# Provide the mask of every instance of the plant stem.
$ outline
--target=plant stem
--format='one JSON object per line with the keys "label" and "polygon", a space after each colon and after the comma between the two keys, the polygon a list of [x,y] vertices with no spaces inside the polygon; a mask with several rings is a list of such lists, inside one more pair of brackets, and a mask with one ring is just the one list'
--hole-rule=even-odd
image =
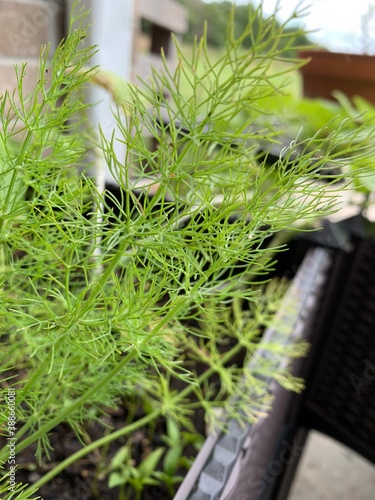
{"label": "plant stem", "polygon": [[[32,491],[41,487],[72,464],[94,450],[106,445],[119,438],[131,433],[140,428],[154,421],[163,414],[162,408],[156,410],[127,426],[97,440],[86,446],[63,461],[40,479],[29,488],[22,493],[25,495],[32,493]],[[223,363],[228,361],[243,347],[238,343],[233,349],[224,355],[223,359]],[[177,400],[184,398],[197,388],[190,385],[178,394]],[[199,382],[202,382],[211,376],[216,371],[212,368],[210,368],[199,377]],[[51,429],[45,427],[39,432],[44,433]],[[57,422],[50,422],[52,428]],[[98,390],[95,386],[92,391]],[[22,444],[27,441],[26,439]]]}
{"label": "plant stem", "polygon": [[[32,491],[39,488],[48,482],[65,469],[89,453],[119,438],[131,433],[153,421],[161,415],[161,410],[154,410],[153,412],[131,424],[91,443],[67,458],[46,474],[29,488],[24,491],[25,495],[32,493]],[[22,500],[22,496],[21,498],[18,500]]]}
{"label": "plant stem", "polygon": [[[122,240],[119,248],[103,274],[94,285],[93,289],[83,304],[83,302],[76,306],[77,315],[73,315],[72,322],[68,325],[64,335],[68,335],[75,326],[79,320],[87,311],[93,303],[118,263],[122,256],[126,245],[126,240]],[[39,366],[31,379],[26,384],[23,389],[21,394],[27,395],[31,391],[34,381],[40,379],[47,363],[51,363],[50,358],[53,352],[52,349],[49,354]],[[22,427],[18,433],[18,438],[22,436],[31,425],[31,421]],[[55,344],[55,350],[64,341],[61,337]],[[122,366],[127,363],[127,357],[120,362],[119,366]],[[24,398],[19,399],[19,404],[20,404]],[[93,394],[92,389],[89,395]],[[74,408],[76,408],[76,404],[73,404]],[[58,424],[62,421],[60,418]],[[0,460],[2,457],[0,453]],[[99,384],[100,387],[103,384]],[[80,399],[76,403],[82,400]]]}
{"label": "plant stem", "polygon": [[[17,453],[21,451],[41,437],[48,434],[47,433],[52,429],[62,422],[77,409],[83,406],[88,399],[100,389],[113,379],[119,371],[135,357],[137,353],[136,349],[132,348],[123,359],[121,359],[117,365],[102,379],[95,385],[72,404],[61,410],[57,416],[48,422],[27,438],[22,441],[16,448]],[[0,457],[0,461],[4,460],[5,455],[9,452],[6,448]]]}

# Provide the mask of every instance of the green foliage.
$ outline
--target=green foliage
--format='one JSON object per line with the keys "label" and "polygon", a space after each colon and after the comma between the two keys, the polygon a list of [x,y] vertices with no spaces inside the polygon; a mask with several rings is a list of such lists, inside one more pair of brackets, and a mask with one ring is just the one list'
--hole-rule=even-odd
{"label": "green foliage", "polygon": [[191,465],[191,460],[184,454],[186,446],[191,444],[198,448],[202,443],[203,437],[196,433],[181,432],[179,425],[171,418],[167,416],[166,420],[167,434],[160,437],[160,440],[164,442],[167,448],[158,448],[148,453],[138,465],[132,455],[132,440],[130,439],[114,456],[111,461],[108,485],[112,488],[119,486],[123,487],[124,498],[130,498],[134,492],[137,498],[141,498],[141,494],[145,486],[150,485],[162,485],[166,486],[171,497],[173,497],[175,485],[180,483],[184,478],[177,474],[178,469],[187,468]]}
{"label": "green foliage", "polygon": [[[278,42],[280,47],[287,43],[288,38],[292,38],[293,42],[292,46],[284,52],[286,57],[295,57],[298,47],[309,46],[311,43],[306,35],[301,29],[296,26],[281,26],[273,16],[268,25],[267,17],[262,11],[262,7],[256,8],[252,4],[248,5],[235,4],[234,9],[234,33],[237,38],[246,32],[242,46],[246,49],[250,49],[256,45],[256,41],[262,32],[264,37],[265,29],[265,25],[269,27],[268,38],[273,39],[275,33],[271,31],[276,27],[279,32],[280,38]],[[181,0],[181,3],[187,8],[189,19],[189,27],[183,38],[184,42],[189,43],[193,43],[196,37],[201,38],[204,31],[204,23],[208,22],[206,37],[208,46],[218,48],[224,48],[226,41],[226,34],[228,18],[230,18],[233,7],[233,2],[226,1],[220,2],[212,2],[208,3],[201,0]],[[251,13],[251,29],[249,29],[249,10]]]}
{"label": "green foliage", "polygon": [[182,432],[181,431],[178,424],[171,418],[166,418],[167,434],[161,438],[168,448],[163,459],[163,466],[162,470],[156,471],[155,475],[167,488],[172,498],[175,485],[180,483],[183,479],[183,477],[177,474],[179,469],[185,468],[188,469],[193,461],[186,455],[185,451],[186,445],[192,444],[197,450],[203,442],[203,437],[196,433]]}
{"label": "green foliage", "polygon": [[111,466],[112,471],[109,476],[109,487],[113,488],[117,486],[124,486],[128,484],[133,488],[136,494],[136,499],[139,500],[144,486],[149,485],[156,485],[160,483],[155,477],[155,473],[156,467],[164,451],[163,448],[158,448],[149,453],[138,466],[133,465],[133,462],[131,458],[131,453],[129,445],[125,445],[119,450],[113,458]]}
{"label": "green foliage", "polygon": [[[251,33],[252,10],[245,33],[236,39],[233,16],[229,25],[224,55],[214,62],[209,58],[205,36],[195,46],[190,60],[177,44],[178,64],[174,71],[155,72],[143,87],[130,86],[117,115],[121,138],[89,140],[82,127],[87,106],[81,96],[96,72],[86,69],[94,49],[83,48],[84,29],[73,30],[49,60],[47,49],[42,54],[37,84],[30,96],[23,95],[24,66],[18,70],[18,92],[1,95],[0,171],[1,179],[0,231],[2,280],[0,294],[2,386],[12,386],[17,392],[17,454],[37,442],[37,460],[48,459],[51,432],[61,423],[70,425],[82,443],[82,448],[49,471],[34,485],[37,490],[70,465],[92,451],[164,418],[168,421],[166,444],[170,444],[161,468],[168,477],[174,474],[172,458],[180,454],[186,434],[196,432],[190,415],[202,407],[211,426],[220,422],[218,408],[239,420],[254,421],[269,408],[270,400],[264,397],[266,383],[259,373],[281,381],[287,387],[299,390],[302,382],[277,369],[285,353],[277,344],[268,346],[274,361],[253,369],[237,361],[239,355],[246,359],[256,351],[263,328],[270,321],[280,299],[280,289],[261,286],[273,264],[274,253],[283,249],[278,234],[303,219],[317,219],[335,210],[336,199],[318,179],[310,158],[325,145],[318,164],[346,162],[336,150],[343,130],[340,126],[321,141],[314,138],[302,141],[303,153],[293,157],[298,140],[272,169],[258,158],[256,142],[273,140],[272,134],[254,129],[253,124],[267,110],[267,100],[281,91],[274,83],[285,71],[272,73],[273,61],[282,59],[288,47],[278,45],[283,32],[273,17],[259,31],[251,51],[243,50],[242,43]],[[110,485],[131,483],[139,493],[145,484],[159,479],[153,474],[164,450],[156,449],[137,466],[132,465],[128,446],[115,457]],[[116,408],[121,399],[148,401],[145,414],[91,443],[85,425],[94,420],[101,422],[106,408]],[[95,148],[100,150],[123,192],[114,213],[109,203],[109,193],[101,193],[84,172]],[[348,151],[362,158],[374,153],[358,127],[348,133]],[[115,140],[126,144],[126,159],[115,156]],[[306,347],[297,343],[288,350],[289,357],[302,355]],[[27,500],[34,491],[30,486],[16,498]],[[158,144],[154,151],[147,147],[146,133]],[[179,92],[183,79],[190,86],[189,94]],[[6,462],[9,452],[5,446],[0,453],[0,460]],[[2,401],[1,424],[6,422],[6,404]],[[3,481],[0,492],[7,493],[7,484]]]}
{"label": "green foliage", "polygon": [[[320,144],[320,149],[316,156],[329,145],[324,140],[335,132],[339,131],[336,138],[335,151],[347,160],[345,165],[343,162],[343,169],[354,181],[352,185],[355,189],[365,195],[363,209],[367,206],[370,195],[375,191],[375,157],[372,153],[363,155],[358,154],[359,148],[373,145],[375,130],[375,106],[360,96],[354,96],[351,100],[343,92],[337,91],[334,94],[336,101],[319,98],[301,98],[291,95],[287,97],[279,95],[272,97],[267,103],[267,113],[259,118],[259,125],[278,131],[275,135],[275,140],[278,141],[278,134],[283,140],[284,134],[290,137],[298,136],[301,142],[307,141],[313,136]],[[358,149],[354,148],[355,142],[360,145]]]}

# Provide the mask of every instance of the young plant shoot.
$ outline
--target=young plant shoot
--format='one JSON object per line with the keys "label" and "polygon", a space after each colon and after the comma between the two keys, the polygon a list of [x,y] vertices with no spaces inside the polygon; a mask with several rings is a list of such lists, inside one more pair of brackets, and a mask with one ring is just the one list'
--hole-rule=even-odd
{"label": "young plant shoot", "polygon": [[[135,432],[164,419],[168,426],[165,435],[197,432],[190,417],[201,408],[210,427],[221,421],[222,410],[236,419],[254,421],[269,409],[270,400],[263,397],[262,383],[248,367],[246,361],[256,350],[263,328],[271,321],[284,287],[263,285],[287,233],[302,221],[314,221],[337,210],[336,190],[344,188],[325,172],[325,164],[345,167],[345,154],[335,146],[341,140],[340,126],[322,139],[318,135],[300,142],[296,138],[272,167],[257,153],[259,141],[273,143],[275,134],[255,127],[270,97],[282,93],[288,74],[301,63],[281,65],[289,48],[295,45],[296,32],[288,32],[270,16],[254,34],[251,27],[257,13],[249,9],[249,24],[242,36],[236,37],[233,19],[229,21],[225,51],[219,59],[211,60],[204,36],[196,42],[189,58],[175,41],[179,61],[173,71],[165,64],[163,72],[153,71],[151,78],[137,85],[128,85],[116,114],[120,136],[108,140],[103,132],[95,138],[87,126],[85,92],[99,69],[88,69],[95,48],[84,47],[85,28],[74,27],[52,56],[46,47],[41,54],[38,80],[33,92],[25,96],[22,85],[27,66],[17,68],[18,89],[0,96],[0,181],[1,350],[2,390],[14,389],[16,396],[16,453],[22,470],[22,452],[36,449],[36,463],[48,463],[53,432],[63,424],[73,429],[82,447],[43,475],[32,485],[9,486],[6,400],[2,400],[1,416],[4,439],[0,459],[3,464],[0,497],[26,500],[38,497],[38,490],[84,456],[97,449],[111,476],[111,484],[133,485],[138,496],[146,483],[167,476],[171,490],[181,472],[170,465],[167,439],[138,466],[124,467],[131,454],[129,446],[118,445],[127,459],[113,467],[103,449],[125,437],[130,444]],[[120,189],[120,199],[98,189],[87,173],[100,151]],[[261,367],[264,375],[286,381],[287,388],[301,389],[301,383],[286,372],[279,376],[277,359],[304,355],[306,345],[294,344],[287,352],[270,345],[276,363]],[[118,430],[105,428],[105,412],[116,410],[125,401],[134,401],[145,409],[143,415],[134,410]],[[351,130],[345,148],[364,162],[374,149],[362,137],[360,127]],[[102,436],[93,440],[88,429],[93,422],[102,425]],[[249,401],[243,382],[258,388],[258,396]],[[115,156],[116,140],[126,145],[126,158]],[[172,448],[181,463],[183,439]],[[241,43],[250,36],[253,48],[244,50]]]}

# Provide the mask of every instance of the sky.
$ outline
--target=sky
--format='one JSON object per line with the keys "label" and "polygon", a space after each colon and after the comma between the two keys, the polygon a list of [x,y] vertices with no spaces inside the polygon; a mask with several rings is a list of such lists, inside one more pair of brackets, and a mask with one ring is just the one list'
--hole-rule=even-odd
{"label": "sky", "polygon": [[290,15],[299,3],[306,8],[307,14],[303,18],[303,22],[308,29],[317,29],[320,31],[310,36],[316,41],[325,45],[332,50],[351,52],[366,52],[375,53],[375,1],[363,0],[308,0],[300,2],[297,0],[263,0],[263,4],[265,12],[273,12],[277,3],[280,9],[280,18]]}
{"label": "sky", "polygon": [[[307,13],[301,20],[303,25],[309,30],[320,30],[309,36],[312,40],[325,46],[329,49],[341,52],[365,53],[375,54],[375,0],[305,0],[301,1],[295,0],[262,0],[264,13],[273,13],[277,4],[280,8],[278,18],[285,21],[290,14],[294,11],[299,4],[306,8]],[[248,0],[237,0],[237,3],[246,4]],[[261,0],[253,0],[253,4],[259,4]],[[366,35],[366,29],[370,36]]]}

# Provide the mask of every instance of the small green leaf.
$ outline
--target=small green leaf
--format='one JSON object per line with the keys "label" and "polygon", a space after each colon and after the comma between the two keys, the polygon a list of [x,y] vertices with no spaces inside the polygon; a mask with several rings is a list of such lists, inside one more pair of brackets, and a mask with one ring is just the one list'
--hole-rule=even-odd
{"label": "small green leaf", "polygon": [[360,175],[359,175],[358,179],[358,183],[361,185],[359,186],[364,188],[370,192],[375,192],[375,172],[374,174],[364,175],[366,174]]}
{"label": "small green leaf", "polygon": [[160,483],[161,482],[157,479],[154,479],[150,477],[148,478],[146,478],[142,479],[143,486],[144,485],[159,485]]}
{"label": "small green leaf", "polygon": [[120,473],[116,471],[113,471],[109,476],[108,487],[110,488],[114,488],[121,485],[125,484],[128,480],[128,478],[126,474],[125,475]]}
{"label": "small green leaf", "polygon": [[172,418],[168,418],[166,422],[167,429],[167,433],[168,435],[173,441],[175,443],[179,442],[181,439],[181,435],[179,427],[176,422]]}
{"label": "small green leaf", "polygon": [[118,468],[122,465],[127,463],[130,458],[130,451],[128,445],[125,445],[118,450],[112,459],[111,464],[111,468],[114,469]]}
{"label": "small green leaf", "polygon": [[165,456],[163,463],[163,467],[165,472],[170,476],[174,475],[175,472],[179,464],[179,460],[182,454],[182,447],[180,446],[176,446],[174,447],[169,449]]}
{"label": "small green leaf", "polygon": [[138,467],[138,470],[143,478],[147,478],[148,477],[154,472],[161,457],[164,451],[164,448],[158,448],[149,454],[141,463]]}

